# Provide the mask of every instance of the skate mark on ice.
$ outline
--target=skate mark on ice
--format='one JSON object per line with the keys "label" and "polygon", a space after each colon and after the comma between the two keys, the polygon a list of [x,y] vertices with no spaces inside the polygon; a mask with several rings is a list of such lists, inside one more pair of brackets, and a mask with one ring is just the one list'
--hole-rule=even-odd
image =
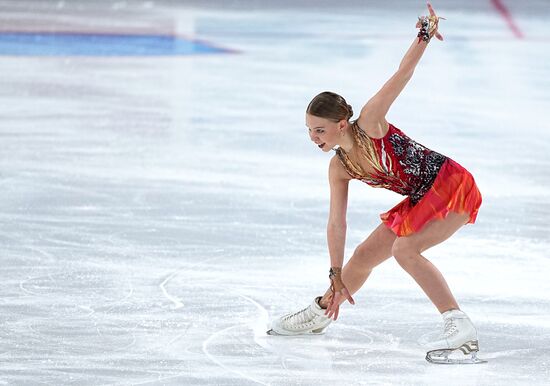
{"label": "skate mark on ice", "polygon": [[[67,355],[85,355],[98,352],[111,353],[115,352],[126,351],[135,344],[137,340],[134,332],[130,329],[115,323],[103,323],[99,324],[97,320],[79,320],[77,325],[72,319],[60,321],[54,326],[47,319],[40,321],[27,324],[27,332],[25,336],[27,342],[38,340],[41,347],[55,348],[56,352]],[[67,331],[72,331],[68,335]]]}
{"label": "skate mark on ice", "polygon": [[338,328],[346,330],[350,330],[355,333],[366,337],[369,341],[365,344],[369,346],[373,345],[374,341],[374,336],[380,335],[370,330],[358,327],[346,325],[341,325],[343,326],[338,326]]}
{"label": "skate mark on ice", "polygon": [[[225,256],[215,256],[201,261],[195,264],[187,265],[183,268],[178,269],[169,274],[159,285],[160,290],[167,299],[173,303],[172,309],[176,310],[185,307],[182,301],[180,298],[169,293],[166,287],[170,281],[171,281],[182,272],[197,268],[206,265],[207,268],[210,268],[208,264],[216,260],[223,259]],[[223,249],[217,249],[212,252],[223,252]]]}
{"label": "skate mark on ice", "polygon": [[[188,370],[183,371],[173,374],[163,376],[163,372],[159,370],[155,371],[150,371],[150,373],[156,375],[156,379],[137,382],[132,382],[132,385],[136,385],[157,384],[158,382],[165,381],[188,375]],[[172,339],[166,344],[162,344],[157,346],[153,348],[154,350],[161,349],[165,349],[171,346],[175,342],[180,339],[187,334],[188,330],[191,328],[192,324],[190,322],[186,327],[184,332],[178,335]],[[112,383],[114,384],[109,384],[109,386],[117,386],[121,383]],[[185,352],[189,353],[188,349],[190,346],[185,349]]]}
{"label": "skate mark on ice", "polygon": [[519,354],[523,354],[533,352],[538,350],[534,348],[525,348],[523,349],[515,349],[484,353],[483,358],[484,359],[493,359],[497,358],[514,357],[518,355]]}
{"label": "skate mark on ice", "polygon": [[[45,265],[45,263],[49,263],[54,262],[56,261],[56,257],[52,253],[48,252],[43,247],[28,245],[24,247],[46,258],[46,260],[40,259],[40,263],[41,265]],[[21,243],[21,241],[17,238],[13,236],[5,236],[4,234],[4,237],[8,238],[15,242],[17,244]],[[38,239],[40,240],[47,241],[47,239],[43,236],[41,232],[39,232],[38,235]]]}
{"label": "skate mark on ice", "polygon": [[207,339],[203,341],[202,346],[202,350],[205,355],[214,363],[227,371],[238,375],[243,378],[262,385],[267,385],[269,384],[264,382],[246,374],[239,370],[226,365],[219,360],[212,354],[209,352],[208,347],[213,340],[231,330],[243,326],[243,324],[238,324],[226,328],[216,332],[210,335]]}
{"label": "skate mark on ice", "polygon": [[126,288],[122,289],[128,291],[120,298],[109,299],[104,292],[111,290],[116,292],[121,286],[116,286],[124,281],[122,280],[111,280],[116,285],[114,286],[106,286],[102,280],[104,275],[104,271],[82,270],[66,271],[30,277],[19,282],[19,288],[25,293],[37,296],[48,296],[57,295],[64,297],[75,297],[80,298],[83,296],[90,297],[91,295],[106,300],[107,305],[122,303],[132,296],[134,290],[130,281],[126,277]]}
{"label": "skate mark on ice", "polygon": [[267,309],[256,300],[237,291],[233,290],[232,292],[243,299],[252,304],[259,313],[259,317],[254,318],[255,320],[245,324],[234,325],[213,334],[203,342],[203,352],[215,363],[221,367],[229,371],[237,374],[244,378],[260,384],[266,385],[268,384],[256,378],[223,363],[208,351],[208,347],[216,338],[233,329],[245,326],[252,330],[253,340],[255,344],[263,349],[270,354],[274,354],[280,361],[283,368],[288,369],[285,363],[285,357],[296,359],[310,359],[286,354],[281,356],[282,351],[267,343],[267,336],[265,332],[267,328],[267,324],[269,318]]}
{"label": "skate mark on ice", "polygon": [[[192,323],[187,323],[181,328],[185,329],[180,333],[176,335],[166,343],[163,342],[156,345],[151,346],[151,351],[164,350],[165,350],[171,346],[182,338],[187,335],[189,330],[193,325]],[[189,354],[193,354],[193,353],[189,351],[189,347],[193,346],[192,345],[188,345],[183,351]],[[175,376],[170,376],[171,379]],[[179,323],[178,326],[180,326]]]}
{"label": "skate mark on ice", "polygon": [[42,279],[46,278],[50,280],[53,284],[54,283],[56,282],[54,278],[53,279],[52,274],[47,274],[49,275],[43,275],[29,278],[21,280],[19,283],[19,288],[24,292],[31,295],[35,295],[39,296],[44,295],[41,293],[32,291],[26,288],[26,286],[29,282],[34,281],[38,279]]}
{"label": "skate mark on ice", "polygon": [[174,310],[182,308],[184,305],[178,297],[172,295],[166,290],[166,286],[168,283],[170,281],[176,276],[184,269],[182,267],[182,269],[175,271],[167,277],[166,278],[159,286],[164,296],[173,303],[172,308]]}
{"label": "skate mark on ice", "polygon": [[96,312],[92,307],[83,305],[77,305],[77,308],[88,312],[89,313],[83,316],[89,317],[93,315]]}
{"label": "skate mark on ice", "polygon": [[237,293],[238,296],[253,304],[256,308],[259,311],[260,315],[256,322],[250,323],[254,331],[254,335],[255,339],[260,335],[265,335],[265,330],[266,330],[269,318],[267,309],[262,305],[253,299],[243,294]]}
{"label": "skate mark on ice", "polygon": [[264,336],[257,337],[255,341],[270,354],[274,355],[279,362],[282,368],[289,371],[298,370],[321,370],[326,369],[327,365],[332,362],[332,358],[327,350],[327,345],[323,335],[309,335],[305,336],[301,335],[289,336],[273,336],[267,335],[264,330]]}
{"label": "skate mark on ice", "polygon": [[[348,333],[344,334],[335,334],[337,338],[342,339],[342,343],[334,349],[334,360],[333,364],[337,366],[341,364],[345,364],[355,362],[359,363],[367,369],[375,371],[387,367],[388,360],[387,355],[395,355],[401,358],[405,357],[414,360],[425,354],[423,350],[419,350],[418,346],[402,340],[400,336],[396,336],[392,333],[378,332],[365,328],[347,325],[339,326],[332,331],[352,331],[352,336]],[[368,338],[367,342],[363,337]]]}
{"label": "skate mark on ice", "polygon": [[[281,365],[285,370],[289,370],[288,366],[286,365],[287,359],[308,359],[297,356],[288,354],[288,350],[284,349],[277,349],[274,345],[267,343],[268,339],[266,332],[268,328],[269,314],[266,308],[258,302],[247,296],[238,293],[236,294],[251,303],[259,310],[260,314],[259,321],[251,326],[254,332],[254,341],[256,344],[277,357]],[[289,337],[282,337],[283,339]]]}

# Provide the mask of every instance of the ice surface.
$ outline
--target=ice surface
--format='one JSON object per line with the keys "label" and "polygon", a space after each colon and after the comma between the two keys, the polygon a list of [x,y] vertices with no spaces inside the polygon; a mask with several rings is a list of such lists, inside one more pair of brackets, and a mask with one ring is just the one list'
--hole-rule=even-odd
{"label": "ice surface", "polygon": [[[439,314],[408,275],[391,259],[378,268],[363,288],[324,336],[285,338],[265,336],[268,319],[306,305],[326,288],[328,261],[325,238],[328,197],[326,170],[329,157],[310,143],[304,124],[304,106],[320,91],[331,90],[344,94],[357,111],[393,72],[414,37],[416,16],[425,12],[422,1],[310,2],[96,1],[1,1],[1,32],[87,32],[171,34],[208,42],[234,53],[184,56],[50,57],[0,56],[1,225],[0,384],[27,385],[270,385],[433,384],[488,385],[547,384],[550,377],[550,225],[550,123],[550,7],[547,1],[503,2],[526,38],[517,39],[490,1],[435,2],[434,6],[447,20],[440,25],[446,42],[432,41],[413,78],[387,117],[416,140],[457,160],[473,172],[485,199],[477,222],[425,254],[442,270],[461,305],[478,327],[483,365],[451,367],[427,364],[420,343],[441,329]],[[352,183],[349,207],[348,254],[377,224],[377,215],[401,199],[395,194]]]}

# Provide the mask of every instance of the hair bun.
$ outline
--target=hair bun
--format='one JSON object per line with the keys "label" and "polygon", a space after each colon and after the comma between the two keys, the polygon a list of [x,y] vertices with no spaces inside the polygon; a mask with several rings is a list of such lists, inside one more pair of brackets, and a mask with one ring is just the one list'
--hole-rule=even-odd
{"label": "hair bun", "polygon": [[343,120],[349,120],[353,115],[353,110],[343,97],[335,93],[328,91],[326,91],[319,94],[313,98],[306,109],[306,113],[318,117],[327,119],[336,122]]}

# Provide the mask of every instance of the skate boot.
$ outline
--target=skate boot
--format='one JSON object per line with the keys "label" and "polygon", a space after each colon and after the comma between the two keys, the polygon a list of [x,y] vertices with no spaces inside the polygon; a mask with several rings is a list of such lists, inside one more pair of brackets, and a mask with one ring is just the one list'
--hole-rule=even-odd
{"label": "skate boot", "polygon": [[439,364],[469,364],[482,363],[487,362],[476,357],[479,349],[476,329],[466,314],[459,310],[451,310],[442,314],[444,322],[444,332],[440,339],[429,344],[430,351],[427,352],[426,359],[429,362]]}
{"label": "skate boot", "polygon": [[267,334],[272,335],[282,335],[286,336],[305,335],[314,335],[323,334],[327,326],[331,323],[332,319],[325,316],[325,310],[319,304],[321,297],[316,297],[311,305],[297,312],[287,314],[273,321],[271,329],[267,331]]}

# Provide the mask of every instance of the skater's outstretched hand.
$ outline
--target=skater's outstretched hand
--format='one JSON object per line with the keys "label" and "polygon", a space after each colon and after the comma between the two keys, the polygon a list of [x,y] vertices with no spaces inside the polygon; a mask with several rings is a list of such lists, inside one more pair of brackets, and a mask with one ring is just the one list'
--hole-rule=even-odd
{"label": "skater's outstretched hand", "polygon": [[[430,37],[435,35],[437,39],[442,41],[443,40],[443,36],[439,33],[438,29],[438,25],[439,19],[441,19],[445,20],[445,18],[437,16],[430,2],[428,0],[427,5],[428,9],[430,16],[430,17],[434,22],[432,25],[432,29],[428,32],[430,32]],[[416,27],[419,28],[421,27],[421,23],[422,22],[418,21]]]}
{"label": "skater's outstretched hand", "polygon": [[354,300],[342,281],[340,274],[339,273],[331,278],[331,289],[332,293],[330,305],[328,307],[325,312],[325,315],[334,320],[337,320],[339,312],[339,308],[340,304],[343,300],[348,300],[351,304],[355,304]]}

